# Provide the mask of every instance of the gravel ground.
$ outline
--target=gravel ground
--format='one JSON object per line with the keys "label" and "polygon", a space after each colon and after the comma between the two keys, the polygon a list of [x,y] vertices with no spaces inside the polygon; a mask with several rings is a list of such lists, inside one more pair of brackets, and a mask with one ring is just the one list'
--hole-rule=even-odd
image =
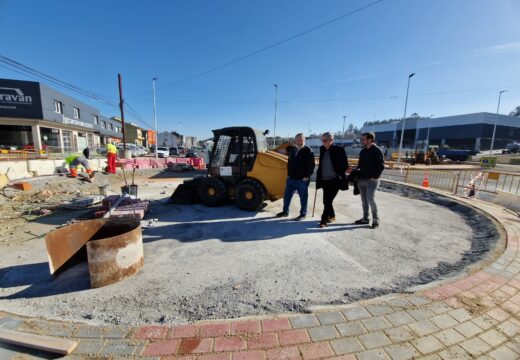
{"label": "gravel ground", "polygon": [[[171,187],[160,178],[159,182],[141,183],[140,193],[163,201],[154,201],[150,217],[159,219],[159,224],[144,230],[145,267],[137,276],[113,285],[98,289],[90,289],[86,262],[71,268],[53,280],[49,275],[43,239],[28,240],[9,249],[9,256],[0,257],[0,309],[26,315],[99,324],[176,323],[205,319],[218,319],[251,315],[306,310],[314,306],[345,303],[389,293],[406,291],[418,285],[458,275],[467,270],[469,264],[485,261],[497,251],[500,236],[494,222],[478,211],[445,198],[418,190],[385,185],[377,195],[382,223],[377,230],[351,224],[361,215],[360,199],[350,192],[341,192],[336,202],[337,222],[324,230],[317,227],[318,216],[299,222],[273,217],[281,209],[282,201],[271,203],[261,212],[255,214],[241,211],[232,205],[209,209],[201,205],[187,206],[169,205],[164,202],[171,193]],[[298,196],[294,197],[291,209],[294,216],[298,214]],[[322,209],[319,190],[316,211],[317,216]]]}

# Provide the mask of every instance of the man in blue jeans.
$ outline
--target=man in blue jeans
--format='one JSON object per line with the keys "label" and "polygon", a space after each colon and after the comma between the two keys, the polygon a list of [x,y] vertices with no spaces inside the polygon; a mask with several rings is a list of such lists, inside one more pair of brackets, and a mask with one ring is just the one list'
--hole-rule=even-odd
{"label": "man in blue jeans", "polygon": [[302,132],[295,136],[295,147],[291,149],[288,159],[288,175],[284,197],[284,202],[283,211],[277,214],[277,217],[287,217],[289,214],[289,209],[290,203],[295,192],[298,192],[300,199],[301,207],[299,216],[295,218],[296,221],[300,221],[306,218],[308,198],[308,190],[310,179],[314,171],[315,165],[315,161],[314,154],[310,148],[305,145],[305,138]]}
{"label": "man in blue jeans", "polygon": [[360,151],[358,166],[359,171],[358,182],[357,182],[362,202],[363,214],[363,218],[354,222],[357,224],[369,224],[369,206],[372,213],[372,228],[376,229],[379,225],[378,209],[375,200],[375,195],[380,183],[380,177],[384,169],[384,158],[382,150],[374,143],[375,139],[375,133],[369,132],[361,135],[361,142],[364,148]]}

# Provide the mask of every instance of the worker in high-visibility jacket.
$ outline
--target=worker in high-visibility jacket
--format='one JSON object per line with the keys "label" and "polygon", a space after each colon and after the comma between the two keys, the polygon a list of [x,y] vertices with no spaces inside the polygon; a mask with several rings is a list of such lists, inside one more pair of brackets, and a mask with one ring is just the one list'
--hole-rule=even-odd
{"label": "worker in high-visibility jacket", "polygon": [[89,155],[89,149],[85,148],[82,155],[75,154],[65,158],[65,162],[69,165],[69,170],[70,172],[69,177],[76,178],[78,175],[78,166],[83,166],[90,180],[94,177],[94,174],[88,163]]}
{"label": "worker in high-visibility jacket", "polygon": [[108,143],[107,146],[107,164],[106,171],[111,174],[115,174],[116,172],[116,161],[117,147],[112,143]]}

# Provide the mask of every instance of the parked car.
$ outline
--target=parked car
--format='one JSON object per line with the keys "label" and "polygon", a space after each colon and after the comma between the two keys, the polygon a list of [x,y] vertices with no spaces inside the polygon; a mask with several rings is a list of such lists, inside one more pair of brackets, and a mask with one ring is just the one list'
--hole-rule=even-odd
{"label": "parked car", "polygon": [[102,156],[106,156],[107,155],[107,151],[106,147],[101,147],[96,149],[96,153]]}
{"label": "parked car", "polygon": [[148,152],[148,151],[144,146],[140,145],[136,145],[136,147],[138,151],[140,156],[145,156]]}
{"label": "parked car", "polygon": [[[126,146],[126,150],[128,150],[131,152],[131,156],[133,157],[137,157],[139,156],[139,152],[137,148],[134,144],[128,144],[127,142]],[[117,147],[119,150],[123,150],[124,149],[124,145],[122,144],[118,144]]]}
{"label": "parked car", "polygon": [[169,156],[177,156],[179,155],[179,151],[177,147],[170,147],[169,150]]}
{"label": "parked car", "polygon": [[159,146],[158,148],[157,146],[157,151],[158,157],[165,158],[169,156],[169,149],[167,147],[163,147]]}
{"label": "parked car", "polygon": [[505,152],[510,154],[513,153],[519,153],[520,151],[520,142],[514,141],[512,141],[506,145],[506,150]]}
{"label": "parked car", "polygon": [[195,151],[189,150],[188,151],[185,155],[186,158],[193,158],[197,157],[197,155]]}

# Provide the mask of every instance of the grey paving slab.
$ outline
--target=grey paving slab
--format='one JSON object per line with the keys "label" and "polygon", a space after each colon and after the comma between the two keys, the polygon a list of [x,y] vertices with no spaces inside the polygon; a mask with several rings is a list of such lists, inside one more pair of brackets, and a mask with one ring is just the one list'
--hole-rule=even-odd
{"label": "grey paving slab", "polygon": [[488,355],[492,358],[496,360],[514,360],[518,359],[518,354],[513,351],[507,347],[506,346],[502,346],[490,352]]}
{"label": "grey paving slab", "polygon": [[462,347],[469,353],[473,356],[478,356],[490,350],[491,346],[479,338],[473,338],[461,343],[460,346]]}
{"label": "grey paving slab", "polygon": [[346,323],[338,324],[336,326],[341,335],[345,337],[358,335],[362,334],[367,333],[367,331],[363,326],[360,321],[353,321],[355,322],[350,322]]}
{"label": "grey paving slab", "polygon": [[371,317],[371,314],[363,307],[353,307],[355,308],[351,308],[343,310],[344,315],[345,315],[348,320],[354,320],[363,319]]}
{"label": "grey paving slab", "polygon": [[401,327],[386,329],[385,332],[393,342],[403,342],[416,338],[416,336],[413,331],[406,326],[401,326]]}
{"label": "grey paving slab", "polygon": [[479,326],[470,321],[463,323],[456,326],[453,328],[467,338],[470,338],[478,334],[483,331]]}
{"label": "grey paving slab", "polygon": [[319,321],[322,325],[326,325],[337,324],[344,322],[346,320],[341,311],[333,311],[331,312],[320,313],[316,316],[318,316]]}
{"label": "grey paving slab", "polygon": [[80,339],[79,342],[78,347],[74,350],[73,354],[86,355],[97,355],[103,346],[106,342],[106,340],[102,339]]}
{"label": "grey paving slab", "polygon": [[466,338],[454,329],[446,329],[434,335],[437,339],[438,339],[446,346],[451,346],[463,341],[467,339]]}
{"label": "grey paving slab", "polygon": [[479,335],[480,338],[493,347],[497,347],[498,346],[504,342],[507,341],[507,337],[495,329],[491,329]]}
{"label": "grey paving slab", "polygon": [[15,330],[23,322],[20,320],[15,318],[9,317],[3,317],[5,318],[0,318],[0,328],[11,330]]}
{"label": "grey paving slab", "polygon": [[383,349],[378,349],[374,350],[370,350],[362,352],[358,354],[356,354],[357,359],[362,360],[375,360],[384,359],[382,360],[390,359]]}
{"label": "grey paving slab", "polygon": [[392,324],[385,319],[385,318],[381,316],[379,317],[374,317],[362,320],[361,321],[364,326],[367,330],[372,331],[380,330],[392,327]]}
{"label": "grey paving slab", "polygon": [[375,316],[383,315],[388,314],[394,311],[391,307],[386,305],[382,305],[370,304],[365,307],[368,312]]}
{"label": "grey paving slab", "polygon": [[318,320],[315,315],[303,315],[305,316],[301,316],[295,317],[290,319],[292,325],[294,329],[302,328],[306,328],[310,327],[319,326],[319,324]]}
{"label": "grey paving slab", "polygon": [[394,326],[398,326],[407,324],[415,321],[416,320],[405,311],[400,311],[389,314],[385,316],[387,320],[389,320]]}
{"label": "grey paving slab", "polygon": [[455,319],[447,314],[441,314],[443,315],[438,315],[430,319],[431,322],[441,329],[445,329],[453,327],[459,324]]}
{"label": "grey paving slab", "polygon": [[333,339],[339,337],[339,335],[334,326],[320,326],[322,327],[318,327],[310,328],[308,331],[310,336],[313,341],[320,341]]}
{"label": "grey paving slab", "polygon": [[359,341],[355,338],[345,338],[343,339],[331,341],[331,344],[334,350],[337,355],[341,355],[353,353],[362,351],[365,349],[364,348]]}
{"label": "grey paving slab", "polygon": [[423,354],[429,354],[440,350],[444,348],[444,346],[438,339],[431,335],[412,341],[413,345]]}
{"label": "grey paving slab", "polygon": [[424,320],[423,320],[408,324],[407,326],[414,332],[419,336],[425,336],[431,334],[440,330],[437,326],[430,321],[426,319]]}
{"label": "grey paving slab", "polygon": [[382,332],[374,332],[376,333],[372,333],[364,335],[358,336],[359,339],[362,343],[367,349],[371,349],[381,347],[383,347],[391,344],[391,342],[389,338]]}
{"label": "grey paving slab", "polygon": [[386,352],[392,360],[404,360],[413,359],[417,358],[420,354],[412,345],[408,344],[399,344],[401,345],[396,345],[384,348]]}

